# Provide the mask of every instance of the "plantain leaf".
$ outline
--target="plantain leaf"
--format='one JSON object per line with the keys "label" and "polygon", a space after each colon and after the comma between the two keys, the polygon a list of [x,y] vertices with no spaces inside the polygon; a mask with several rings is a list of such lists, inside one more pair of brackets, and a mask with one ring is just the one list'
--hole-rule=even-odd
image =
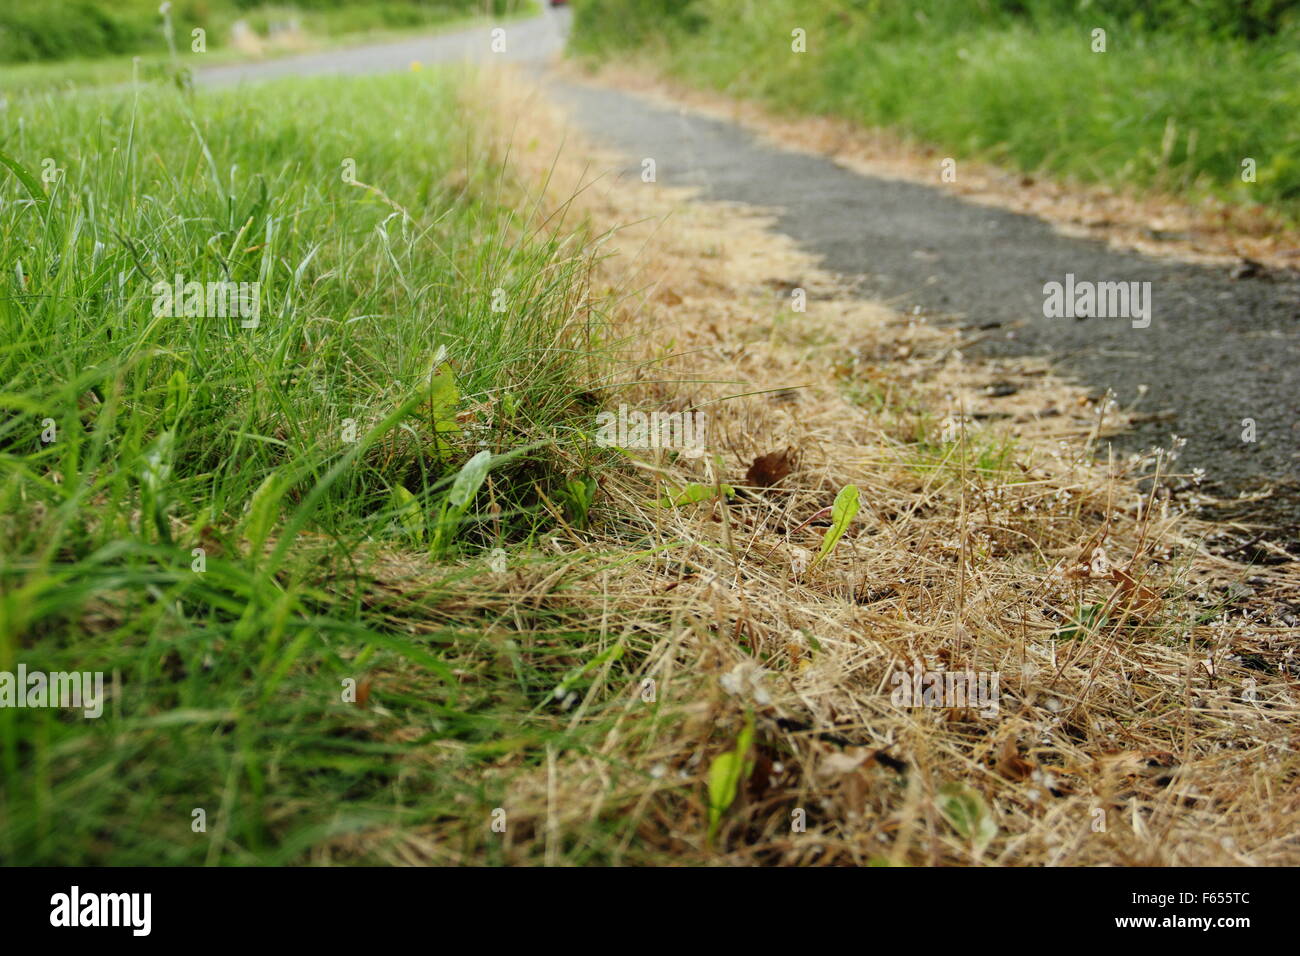
{"label": "plantain leaf", "polygon": [[279,505],[283,490],[280,485],[280,477],[277,472],[273,472],[264,479],[250,499],[249,511],[245,524],[245,535],[250,543],[250,555],[258,555],[279,515]]}
{"label": "plantain leaf", "polygon": [[940,813],[959,835],[970,841],[978,853],[982,852],[998,833],[997,823],[979,792],[962,783],[948,783],[940,787],[936,803]]}
{"label": "plantain leaf", "polygon": [[[673,491],[657,501],[649,502],[651,506],[664,508],[677,507],[688,504],[714,499],[717,495],[717,489],[712,485],[706,485],[698,483],[688,483],[684,488]],[[732,486],[724,484],[720,486],[723,494],[727,498],[733,497],[735,492]]]}
{"label": "plantain leaf", "polygon": [[596,481],[588,475],[577,478],[568,479],[559,493],[559,497],[563,504],[567,519],[575,528],[584,529],[588,523],[590,509],[592,505],[597,487]]}
{"label": "plantain leaf", "polygon": [[449,493],[449,501],[452,507],[458,510],[463,510],[486,478],[489,470],[492,456],[489,451],[483,450],[471,458],[459,471]]}
{"label": "plantain leaf", "polygon": [[465,464],[456,475],[451,488],[441,505],[434,527],[432,550],[437,554],[441,554],[442,550],[458,531],[460,522],[475,494],[487,476],[491,463],[491,452],[484,450],[478,453]]}
{"label": "plantain leaf", "polygon": [[420,512],[418,500],[415,495],[403,486],[398,485],[393,488],[392,496],[393,502],[400,524],[407,534],[418,544],[423,544],[424,540],[425,530],[423,518]]}
{"label": "plantain leaf", "polygon": [[1057,640],[1072,640],[1094,633],[1107,625],[1108,617],[1104,614],[1105,606],[1102,602],[1085,607],[1081,605],[1072,620],[1066,625],[1054,631],[1052,637]]}
{"label": "plantain leaf", "polygon": [[174,434],[170,431],[163,431],[145,452],[139,474],[143,514],[153,520],[162,541],[171,542],[170,528],[167,523],[166,514],[171,499],[170,482],[173,470],[174,452]]}
{"label": "plantain leaf", "polygon": [[429,407],[438,431],[460,431],[455,415],[461,397],[455,382],[451,366],[445,362],[433,369],[430,380]]}
{"label": "plantain leaf", "polygon": [[[428,420],[436,438],[458,434],[462,430],[456,418],[461,398],[451,365],[443,360],[445,349],[440,348],[430,367],[427,390],[423,390],[421,410]],[[452,456],[452,447],[440,441],[436,441],[438,453],[444,460]]]}
{"label": "plantain leaf", "polygon": [[824,535],[821,547],[811,566],[814,569],[833,549],[845,532],[860,509],[859,491],[856,485],[848,484],[843,487],[837,495],[832,507],[831,524]]}
{"label": "plantain leaf", "polygon": [[562,699],[587,675],[605,663],[620,660],[624,653],[624,645],[617,644],[595,656],[590,660],[571,669],[554,689],[552,693],[556,699]]}
{"label": "plantain leaf", "polygon": [[739,736],[733,750],[720,754],[711,762],[709,776],[709,840],[713,841],[721,821],[722,816],[735,800],[741,782],[751,774],[754,764],[748,757],[754,736],[754,725],[752,716],[747,718],[745,727]]}

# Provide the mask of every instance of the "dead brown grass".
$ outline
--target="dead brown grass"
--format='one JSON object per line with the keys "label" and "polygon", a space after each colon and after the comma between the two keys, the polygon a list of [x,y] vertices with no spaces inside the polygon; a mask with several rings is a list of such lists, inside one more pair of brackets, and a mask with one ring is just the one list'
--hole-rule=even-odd
{"label": "dead brown grass", "polygon": [[[625,647],[629,679],[596,681],[568,718],[576,729],[598,703],[615,715],[597,747],[548,750],[544,762],[525,766],[507,752],[491,774],[508,786],[511,827],[499,851],[504,862],[557,863],[608,819],[622,822],[599,858],[608,863],[1135,865],[1271,865],[1300,863],[1295,637],[1268,614],[1273,600],[1296,589],[1293,566],[1250,571],[1208,554],[1198,543],[1206,529],[1181,513],[1191,486],[1166,453],[1115,461],[1103,449],[1124,413],[1060,382],[1044,364],[970,362],[957,335],[855,299],[755,211],[704,202],[618,174],[621,164],[584,143],[549,102],[522,80],[495,74],[474,91],[475,113],[497,118],[496,145],[523,181],[544,189],[537,218],[584,216],[598,237],[592,289],[614,308],[627,386],[610,396],[610,407],[707,412],[709,453],[696,459],[650,450],[603,479],[595,529],[557,535],[548,554],[496,583],[441,600],[476,605],[487,633],[523,634],[530,614],[554,604]],[[893,704],[891,675],[916,670],[998,672],[1001,694],[997,712]],[[480,859],[489,835],[467,836],[448,820],[385,837],[392,862],[464,862]],[[754,768],[709,840],[709,764],[732,748],[747,719],[755,720]],[[829,559],[810,570],[833,498],[849,482],[862,489],[862,511]],[[960,783],[976,793],[998,830],[987,842],[969,839],[945,812],[944,789]],[[651,503],[687,483],[736,486],[735,495],[667,509]],[[419,568],[393,568],[394,593],[414,601]],[[1103,609],[1071,639],[1052,638],[1086,607]],[[789,290],[808,290],[807,312],[792,311]]]}

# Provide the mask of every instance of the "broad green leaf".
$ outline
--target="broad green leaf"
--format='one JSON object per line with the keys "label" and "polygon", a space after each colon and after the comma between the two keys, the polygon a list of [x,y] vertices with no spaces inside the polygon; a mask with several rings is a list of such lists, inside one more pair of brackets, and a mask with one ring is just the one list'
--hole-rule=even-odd
{"label": "broad green leaf", "polygon": [[1059,640],[1071,640],[1080,638],[1103,628],[1108,622],[1107,616],[1103,613],[1105,606],[1102,602],[1085,607],[1080,607],[1075,614],[1074,619],[1064,626],[1054,631],[1052,638]]}
{"label": "broad green leaf", "polygon": [[149,493],[157,494],[164,489],[172,471],[174,444],[174,434],[170,431],[163,431],[144,454],[144,459],[140,474],[142,483]]}
{"label": "broad green leaf", "polygon": [[458,510],[463,510],[486,478],[491,464],[491,453],[484,449],[471,458],[459,471],[453,483],[448,499],[452,507]]}
{"label": "broad green leaf", "polygon": [[393,488],[392,497],[400,524],[410,537],[418,544],[423,544],[425,532],[424,522],[419,509],[419,502],[415,495],[403,486],[398,485]]}
{"label": "broad green leaf", "polygon": [[501,396],[500,407],[501,415],[508,421],[513,419],[518,409],[519,401],[518,396],[512,392],[506,392]]}
{"label": "broad green leaf", "polygon": [[720,754],[711,762],[709,777],[709,841],[714,839],[722,816],[735,800],[741,782],[752,773],[753,761],[747,759],[754,737],[753,717],[748,717],[745,726],[740,735],[733,750]]}
{"label": "broad green leaf", "polygon": [[457,409],[460,401],[460,394],[455,382],[454,375],[450,365],[444,362],[433,369],[429,377],[428,409],[436,430],[440,432],[459,432],[460,428],[456,420]]}
{"label": "broad green leaf", "polygon": [[569,521],[575,528],[584,529],[588,522],[590,508],[593,502],[597,485],[594,479],[588,476],[566,480],[560,494]]}
{"label": "broad green leaf", "polygon": [[153,521],[161,539],[169,542],[171,538],[166,512],[169,504],[169,483],[173,468],[174,448],[174,434],[170,431],[163,431],[145,452],[139,474],[141,487],[142,512]]}
{"label": "broad green leaf", "polygon": [[[714,499],[717,495],[717,490],[715,486],[696,483],[689,483],[684,488],[674,491],[655,502],[649,502],[654,507],[679,507],[683,505]],[[733,497],[735,493],[732,486],[724,484],[720,486],[723,494],[727,498]]]}
{"label": "broad green leaf", "polygon": [[997,823],[979,792],[962,783],[948,783],[940,787],[936,803],[940,813],[959,835],[970,841],[978,853],[982,852],[998,833]]}
{"label": "broad green leaf", "polygon": [[859,491],[856,485],[848,484],[841,489],[837,495],[832,507],[831,524],[825,533],[820,550],[811,566],[816,567],[833,549],[843,535],[858,512],[860,507]]}
{"label": "broad green leaf", "polygon": [[732,751],[727,751],[715,757],[711,763],[709,775],[709,839],[712,840],[717,830],[722,815],[734,801],[740,776],[740,761]]}
{"label": "broad green leaf", "polygon": [[478,453],[465,464],[456,475],[451,488],[440,507],[435,525],[431,548],[435,554],[441,554],[443,549],[456,533],[461,519],[477,491],[487,476],[491,463],[491,453],[485,450]]}
{"label": "broad green leaf", "polygon": [[457,412],[461,399],[452,368],[444,359],[447,350],[441,346],[435,355],[423,380],[416,389],[418,408],[411,414],[424,420],[433,433],[437,452],[444,460],[452,457],[452,449],[448,443],[439,439],[459,434],[462,430],[457,420]]}
{"label": "broad green leaf", "polygon": [[587,674],[609,661],[615,661],[623,657],[624,649],[623,644],[617,644],[595,656],[589,661],[570,670],[555,688],[552,695],[557,698],[562,698]]}

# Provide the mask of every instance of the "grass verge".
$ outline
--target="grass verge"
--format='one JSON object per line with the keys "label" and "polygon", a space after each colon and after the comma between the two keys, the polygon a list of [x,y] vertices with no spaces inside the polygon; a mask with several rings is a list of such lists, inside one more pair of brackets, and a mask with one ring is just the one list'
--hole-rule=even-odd
{"label": "grass verge", "polygon": [[[280,84],[237,93],[32,98],[5,155],[22,167],[2,183],[4,420],[0,425],[0,670],[96,670],[107,676],[103,717],[47,708],[0,708],[0,854],[15,863],[1266,864],[1296,861],[1295,677],[1282,613],[1296,588],[1294,565],[1247,569],[1207,554],[1182,506],[1196,489],[1159,454],[1099,464],[1096,453],[1124,416],[1026,363],[972,364],[951,334],[854,299],[754,213],[696,201],[620,174],[626,163],[594,155],[518,77],[459,91],[442,74]],[[154,279],[173,275],[261,282],[259,323],[154,314]],[[702,448],[605,447],[591,440],[603,409],[705,416]],[[895,676],[971,672],[1001,676],[987,708],[900,704]],[[1001,399],[988,393],[989,376],[1021,386]],[[41,185],[45,155],[64,173]]]}
{"label": "grass verge", "polygon": [[[1300,76],[1294,21],[1278,34],[1252,40],[1121,18],[1091,6],[1068,14],[1058,5],[1036,16],[1006,12],[1003,5],[938,2],[912,12],[886,4],[779,2],[758,4],[743,0],[669,0],[646,8],[619,0],[585,0],[576,5],[574,48],[599,57],[625,57],[632,47],[681,79],[763,102],[779,111],[844,118],[868,127],[890,127],[959,159],[985,159],[1021,171],[1199,200],[1210,197],[1233,206],[1261,205],[1294,228],[1300,208],[1300,140],[1290,117],[1296,113]],[[1094,52],[1094,29],[1106,31],[1105,52]],[[806,52],[794,52],[794,31],[802,31]],[[1246,182],[1243,165],[1249,159],[1253,173]]]}
{"label": "grass verge", "polygon": [[[541,739],[521,696],[540,681],[552,688],[595,639],[560,608],[536,612],[535,646],[509,652],[482,630],[478,613],[445,612],[446,595],[483,576],[490,551],[526,543],[557,524],[550,505],[593,461],[572,436],[591,419],[589,384],[599,373],[600,315],[583,297],[586,261],[580,242],[519,218],[505,169],[461,117],[454,84],[442,73],[357,80],[315,80],[188,97],[171,90],[24,97],[12,106],[0,210],[0,339],[0,671],[100,671],[107,680],[102,718],[41,708],[0,708],[0,856],[13,863],[297,863],[336,834],[439,814],[453,800],[492,801],[492,788],[471,771],[514,741]],[[256,310],[194,299],[188,283],[243,283]],[[506,672],[475,678],[457,662],[462,651],[509,663]],[[453,752],[466,781],[449,765],[418,772],[418,752]],[[391,674],[384,709],[364,710],[374,672]],[[207,813],[208,830],[191,830],[195,809]]]}
{"label": "grass verge", "polygon": [[[621,361],[642,381],[610,397],[629,411],[705,413],[706,454],[631,449],[630,466],[602,476],[605,519],[585,539],[598,549],[635,547],[618,576],[604,577],[605,616],[644,640],[624,659],[634,678],[620,687],[624,715],[597,753],[558,753],[555,767],[521,774],[510,796],[515,812],[553,827],[559,842],[582,842],[596,818],[625,820],[638,834],[616,858],[625,862],[930,865],[1267,864],[1294,860],[1296,759],[1287,742],[1298,721],[1287,625],[1298,590],[1294,563],[1248,569],[1212,555],[1200,544],[1208,528],[1188,515],[1196,479],[1177,473],[1176,449],[1120,459],[1106,455],[1106,436],[1125,422],[1125,411],[1064,384],[1039,362],[970,362],[959,336],[855,299],[756,214],[645,184],[625,159],[592,154],[523,82],[503,81],[488,101],[524,177],[549,183],[551,200],[586,213],[603,239],[593,281],[623,290],[611,321],[626,333]],[[900,679],[944,680],[963,674],[1000,675],[993,713],[949,699],[921,707],[898,699]],[[568,141],[573,162],[534,144]],[[856,488],[857,514],[841,522],[849,491]]]}

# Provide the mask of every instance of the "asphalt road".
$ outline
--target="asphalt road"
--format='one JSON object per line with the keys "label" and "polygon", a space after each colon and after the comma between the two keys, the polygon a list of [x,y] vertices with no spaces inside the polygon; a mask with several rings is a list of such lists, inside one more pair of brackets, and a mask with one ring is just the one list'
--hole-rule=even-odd
{"label": "asphalt road", "polygon": [[[1113,389],[1120,403],[1159,415],[1115,443],[1123,450],[1169,445],[1175,433],[1187,440],[1180,466],[1205,468],[1209,488],[1230,493],[1272,485],[1279,490],[1267,507],[1241,515],[1275,523],[1290,541],[1300,534],[1300,274],[1266,272],[1234,279],[1229,269],[1182,264],[1109,249],[1102,243],[1063,236],[1038,219],[965,202],[936,187],[866,177],[819,157],[772,147],[731,123],[653,105],[627,93],[550,81],[549,89],[589,136],[626,154],[629,172],[640,173],[641,158],[654,157],[660,183],[698,187],[709,198],[754,204],[776,211],[778,228],[823,257],[827,267],[857,280],[863,296],[888,301],[898,308],[982,329],[988,334],[971,352],[1048,355],[1062,371],[1098,391]],[[377,72],[448,60],[527,63],[543,78],[545,62],[561,52],[569,23],[569,11],[547,9],[539,18],[506,24],[506,52],[492,53],[487,26],[425,39],[215,69],[198,75],[200,85],[233,83],[291,74]],[[1065,281],[1068,274],[1080,281],[1150,283],[1150,324],[1118,318],[1046,318],[1044,284]],[[1242,441],[1244,418],[1253,420],[1257,441]]]}
{"label": "asphalt road", "polygon": [[200,71],[195,78],[199,86],[225,86],[285,76],[322,74],[357,75],[409,69],[412,62],[426,64],[468,61],[488,64],[503,63],[542,65],[561,52],[568,33],[571,12],[566,8],[544,7],[541,15],[527,20],[507,21],[499,26],[504,32],[504,50],[493,50],[493,26],[482,26],[407,40],[291,56],[259,62],[231,64]]}

